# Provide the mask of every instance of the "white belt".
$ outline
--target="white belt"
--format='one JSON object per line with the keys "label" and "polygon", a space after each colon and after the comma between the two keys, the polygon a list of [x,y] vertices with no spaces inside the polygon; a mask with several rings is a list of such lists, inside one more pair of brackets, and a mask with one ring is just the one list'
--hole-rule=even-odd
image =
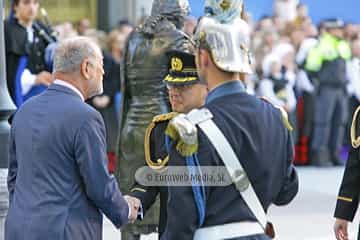
{"label": "white belt", "polygon": [[253,235],[264,234],[264,231],[258,222],[236,222],[238,223],[233,223],[208,227],[198,229],[195,233],[193,240],[214,240],[229,239],[233,238],[249,236]]}

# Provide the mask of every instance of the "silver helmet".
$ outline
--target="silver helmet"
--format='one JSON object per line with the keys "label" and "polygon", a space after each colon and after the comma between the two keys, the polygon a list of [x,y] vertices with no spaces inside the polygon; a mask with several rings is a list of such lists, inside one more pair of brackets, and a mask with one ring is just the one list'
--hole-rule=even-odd
{"label": "silver helmet", "polygon": [[250,29],[247,23],[239,17],[238,17],[227,23],[221,23],[216,19],[212,17],[203,17],[199,23],[195,35],[195,41],[200,48],[205,48],[210,51],[213,60],[217,67],[227,72],[247,73],[248,74],[252,73],[251,66],[251,55],[249,50],[250,42]]}

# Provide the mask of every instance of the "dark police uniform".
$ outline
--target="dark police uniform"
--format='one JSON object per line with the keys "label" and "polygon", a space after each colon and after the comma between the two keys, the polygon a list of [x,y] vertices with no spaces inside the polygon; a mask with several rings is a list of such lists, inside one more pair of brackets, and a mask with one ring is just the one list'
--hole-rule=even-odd
{"label": "dark police uniform", "polygon": [[[171,112],[171,113],[159,115],[153,118],[145,133],[145,141],[144,148],[146,165],[155,170],[159,170],[168,165],[169,157],[165,144],[165,134],[169,121],[179,113]],[[169,65],[168,63],[169,74],[165,77],[164,82],[169,86],[183,86],[201,83],[201,81],[198,77],[195,64],[195,59],[193,55],[189,53],[178,51],[170,51],[166,54],[169,58]],[[168,188],[163,186],[144,186],[138,183],[136,183],[131,190],[129,195],[140,199],[142,204],[143,214],[146,215],[146,211],[153,205],[158,196],[160,197],[160,209],[159,228],[158,230],[160,239],[165,229],[167,218],[167,210]]]}
{"label": "dark police uniform", "polygon": [[[317,46],[310,50],[306,61],[305,68],[316,82],[318,86],[317,93],[315,97],[315,108],[313,137],[311,146],[312,150],[311,157],[311,161],[313,165],[321,166],[344,165],[340,159],[339,155],[344,136],[345,127],[348,111],[348,98],[346,88],[348,81],[346,70],[346,61],[351,58],[351,49],[349,45],[345,40],[337,38],[329,33],[325,32],[321,37]],[[322,22],[328,28],[339,28],[343,27],[343,22],[335,19]]]}
{"label": "dark police uniform", "polygon": [[353,119],[351,130],[352,130],[352,148],[350,152],[346,166],[341,185],[339,193],[334,216],[336,218],[343,219],[349,221],[353,221],[359,203],[360,185],[360,153],[359,149],[360,143],[360,137],[356,137],[360,135],[360,121],[359,116],[360,106],[355,113]]}
{"label": "dark police uniform", "polygon": [[[149,167],[158,167],[165,166],[167,162],[168,156],[165,146],[165,131],[167,127],[169,120],[171,120],[175,113],[170,113],[168,114],[160,115],[154,118],[147,131],[147,135],[149,136],[145,141],[145,147],[146,161]],[[158,196],[160,197],[160,213],[159,222],[158,226],[159,238],[165,230],[167,215],[166,207],[167,201],[167,187],[155,186],[144,186],[136,183],[132,189],[129,195],[140,199],[142,205],[143,213],[145,216],[147,211],[154,203]]]}
{"label": "dark police uniform", "polygon": [[[209,93],[205,106],[213,115],[213,120],[229,142],[245,170],[263,207],[266,211],[271,204],[282,205],[288,204],[298,192],[298,176],[292,164],[294,155],[291,135],[283,123],[283,117],[280,111],[268,103],[246,93],[242,81],[230,81],[219,86]],[[233,184],[228,186],[210,187],[205,187],[205,198],[206,206],[204,223],[200,225],[193,191],[191,186],[181,187],[169,187],[167,215],[172,217],[167,219],[166,229],[161,239],[182,240],[193,239],[195,232],[198,228],[248,221],[257,221]],[[224,166],[223,162],[203,132],[198,127],[199,148],[197,154],[200,166]],[[183,166],[185,161],[174,146],[171,146],[169,166]],[[237,239],[270,239],[264,234],[244,237]]]}

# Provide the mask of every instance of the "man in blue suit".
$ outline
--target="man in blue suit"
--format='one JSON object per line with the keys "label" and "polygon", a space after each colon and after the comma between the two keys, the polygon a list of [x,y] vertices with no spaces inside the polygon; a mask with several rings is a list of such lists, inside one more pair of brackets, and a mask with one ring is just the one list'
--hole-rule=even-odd
{"label": "man in blue suit", "polygon": [[79,240],[102,239],[102,212],[106,215],[113,223],[118,228],[137,217],[137,213],[140,203],[136,200],[121,194],[114,176],[110,175],[107,169],[105,129],[103,120],[98,112],[83,101],[102,92],[102,80],[104,72],[102,64],[102,54],[98,46],[86,38],[78,37],[62,42],[56,51],[54,63],[54,84],[42,94],[30,100],[19,109],[14,118],[11,131],[8,185],[10,196],[10,205],[5,227],[5,240],[67,240],[74,239]]}

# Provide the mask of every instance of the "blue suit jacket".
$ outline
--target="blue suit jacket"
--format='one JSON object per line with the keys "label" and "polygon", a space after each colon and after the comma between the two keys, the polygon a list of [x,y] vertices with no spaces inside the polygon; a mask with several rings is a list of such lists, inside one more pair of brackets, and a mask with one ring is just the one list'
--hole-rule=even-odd
{"label": "blue suit jacket", "polygon": [[107,169],[105,129],[101,115],[95,110],[82,101],[76,93],[65,87],[58,85],[53,85],[42,94],[29,100],[19,109],[14,118],[11,131],[8,185],[10,196],[10,205],[5,228],[5,240],[61,240],[74,239],[79,240],[102,239],[102,211],[118,228],[126,223],[128,218],[128,206],[121,193],[114,177],[110,175]]}

